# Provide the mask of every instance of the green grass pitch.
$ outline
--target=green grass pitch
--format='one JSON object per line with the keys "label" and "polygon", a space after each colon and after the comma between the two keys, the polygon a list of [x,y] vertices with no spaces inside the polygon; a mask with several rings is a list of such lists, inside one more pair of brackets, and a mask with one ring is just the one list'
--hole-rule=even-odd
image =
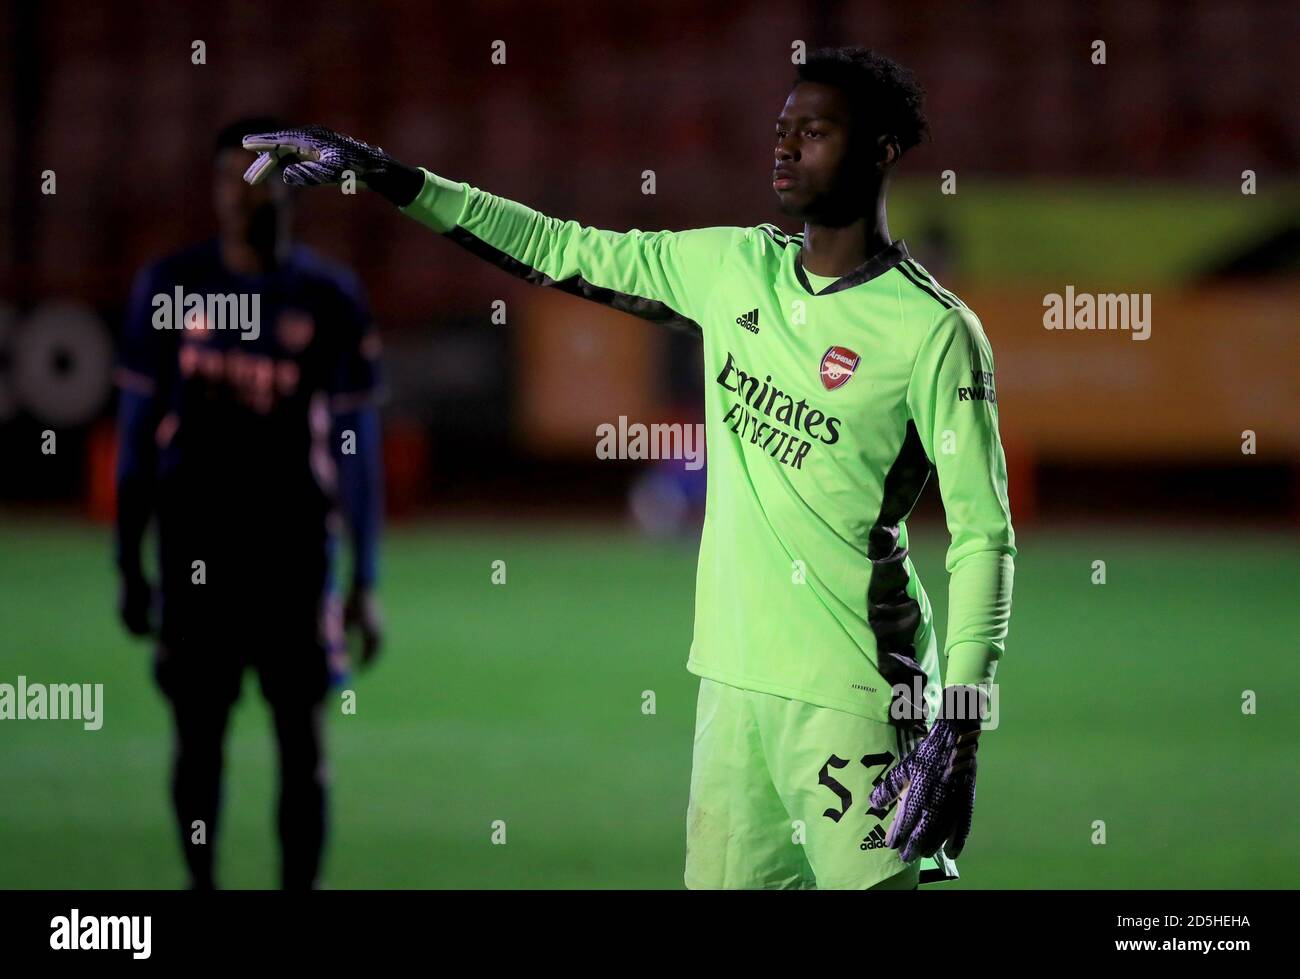
{"label": "green grass pitch", "polygon": [[[358,713],[330,716],[333,829],[324,882],[330,888],[679,888],[696,682],[684,669],[693,615],[694,547],[587,529],[395,526],[386,537],[383,588],[390,643],[378,668],[355,679]],[[1021,531],[1011,638],[1002,670],[1001,727],[984,738],[974,830],[953,888],[1293,887],[1300,874],[1300,784],[1294,769],[1300,686],[1300,547],[1282,535],[1165,533],[1099,529]],[[91,733],[72,720],[0,722],[0,888],[171,888],[184,882],[167,799],[168,717],[149,677],[147,646],[127,639],[116,624],[107,530],[69,522],[0,522],[0,681],[103,682],[104,727]],[[231,730],[219,869],[225,887],[274,887],[274,760],[266,713],[250,675]],[[946,601],[942,528],[914,526],[915,560],[941,618]],[[1108,584],[1090,584],[1094,560],[1106,561]],[[1256,716],[1241,712],[1245,689],[1259,697]],[[490,583],[495,560],[506,561],[506,585]],[[495,820],[507,823],[507,845],[492,845]],[[1093,843],[1094,821],[1104,821],[1106,845]],[[656,697],[657,713],[642,713],[642,693]]]}

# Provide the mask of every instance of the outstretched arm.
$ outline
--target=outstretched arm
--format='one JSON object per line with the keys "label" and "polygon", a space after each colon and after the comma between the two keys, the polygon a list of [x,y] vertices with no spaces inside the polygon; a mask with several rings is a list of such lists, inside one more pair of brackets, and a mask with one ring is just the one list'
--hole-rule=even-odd
{"label": "outstretched arm", "polygon": [[411,217],[499,267],[534,284],[552,287],[661,323],[698,328],[698,316],[732,244],[747,232],[743,228],[719,227],[675,232],[605,231],[550,217],[516,202],[396,161],[383,150],[318,126],[246,136],[244,147],[261,153],[244,177],[254,183],[266,178],[281,163],[285,182],[297,186],[339,183],[352,179],[384,196]]}

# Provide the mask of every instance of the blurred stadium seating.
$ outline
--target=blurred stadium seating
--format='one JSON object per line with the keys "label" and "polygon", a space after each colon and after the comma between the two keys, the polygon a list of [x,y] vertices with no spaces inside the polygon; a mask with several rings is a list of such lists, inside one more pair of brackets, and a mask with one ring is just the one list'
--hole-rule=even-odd
{"label": "blurred stadium seating", "polygon": [[[3,70],[14,112],[0,139],[6,225],[0,297],[13,311],[0,339],[6,348],[32,308],[57,299],[83,303],[115,334],[132,273],[150,258],[213,230],[204,177],[213,131],[220,122],[256,110],[321,121],[381,143],[402,157],[553,214],[612,229],[759,223],[776,217],[765,182],[768,124],[788,82],[790,42],[852,37],[875,45],[914,67],[929,89],[934,140],[906,163],[890,220],[895,235],[981,313],[999,356],[1008,427],[1029,463],[1056,455],[1188,463],[1223,461],[1243,428],[1261,429],[1261,453],[1293,466],[1297,447],[1283,405],[1296,402],[1294,330],[1286,329],[1297,262],[1296,163],[1300,120],[1283,94],[1297,90],[1296,10],[1286,5],[1138,3],[1109,9],[1027,0],[990,7],[953,2],[926,5],[924,15],[883,3],[626,4],[566,3],[564,18],[534,4],[495,3],[492,18],[416,4],[314,4],[311,25],[247,2],[218,2],[180,11],[155,3],[17,5]],[[323,195],[299,210],[302,237],[361,271],[390,349],[421,350],[425,371],[391,369],[389,419],[426,430],[428,465],[463,459],[463,480],[550,454],[590,462],[589,417],[576,418],[563,439],[535,439],[539,426],[555,434],[549,378],[561,363],[586,387],[598,377],[562,350],[584,348],[592,363],[627,348],[619,372],[647,420],[695,411],[690,345],[514,281],[379,207]],[[1128,338],[1035,335],[1042,294],[1069,284],[1154,292],[1155,341],[1109,354]],[[86,460],[45,471],[51,482],[0,479],[0,497],[72,500],[98,491]],[[1197,291],[1205,270],[1245,255],[1250,302]],[[0,445],[27,437],[31,424],[10,398],[0,398]],[[422,492],[430,504],[450,480],[434,472],[398,488],[408,509]],[[504,299],[521,331],[479,330],[494,299]],[[1138,409],[1167,413],[1171,424],[1134,431],[1125,422]],[[99,417],[112,412],[105,378],[88,365],[84,384],[102,388]],[[57,196],[28,192],[47,168],[57,173]],[[488,48],[499,37],[507,43],[507,66],[490,64]],[[934,192],[942,170],[957,174],[956,195]],[[1239,193],[1242,170],[1258,173],[1258,196]],[[657,171],[657,195],[639,192],[644,169]],[[1095,38],[1107,43],[1106,65],[1087,61]],[[206,44],[206,65],[190,63],[194,41]],[[618,496],[630,471],[607,485]]]}

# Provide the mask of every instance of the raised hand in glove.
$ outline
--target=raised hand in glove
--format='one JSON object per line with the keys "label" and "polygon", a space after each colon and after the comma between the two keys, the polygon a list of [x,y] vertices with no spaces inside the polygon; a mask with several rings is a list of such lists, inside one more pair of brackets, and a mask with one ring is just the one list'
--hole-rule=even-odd
{"label": "raised hand in glove", "polygon": [[277,164],[283,165],[283,181],[297,187],[340,184],[350,172],[359,184],[380,194],[398,206],[405,206],[415,199],[423,186],[424,176],[420,170],[402,164],[382,149],[318,125],[247,135],[242,140],[244,148],[259,153],[244,175],[244,181],[254,185],[265,179]]}

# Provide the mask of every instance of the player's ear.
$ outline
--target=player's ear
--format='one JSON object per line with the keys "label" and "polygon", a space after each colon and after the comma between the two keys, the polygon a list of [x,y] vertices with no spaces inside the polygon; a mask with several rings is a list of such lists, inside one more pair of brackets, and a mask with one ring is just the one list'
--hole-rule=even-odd
{"label": "player's ear", "polygon": [[883,172],[893,166],[902,154],[896,136],[885,134],[878,137],[876,144],[876,166],[879,171]]}

